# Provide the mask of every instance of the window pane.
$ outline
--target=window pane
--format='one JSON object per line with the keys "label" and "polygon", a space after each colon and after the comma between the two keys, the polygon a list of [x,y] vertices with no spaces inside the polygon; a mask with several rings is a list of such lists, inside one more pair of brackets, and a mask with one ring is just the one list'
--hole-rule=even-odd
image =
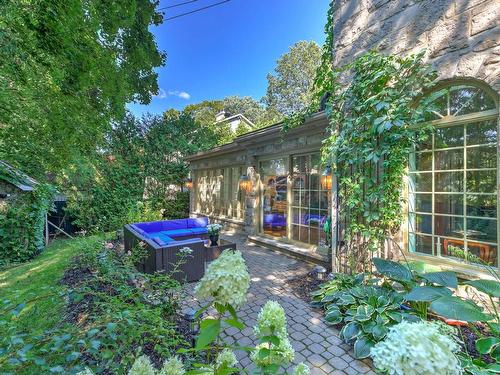
{"label": "window pane", "polygon": [[319,191],[311,191],[310,194],[310,207],[313,208],[319,208]]}
{"label": "window pane", "polygon": [[428,192],[432,191],[432,173],[411,173],[410,176],[410,189],[411,191],[422,192]]}
{"label": "window pane", "polygon": [[467,145],[485,144],[492,143],[496,143],[497,139],[497,126],[496,121],[489,120],[487,121],[479,122],[477,123],[467,124],[466,130],[467,132]]}
{"label": "window pane", "polygon": [[496,193],[496,170],[487,170],[485,171],[467,171],[467,192],[490,193]]}
{"label": "window pane", "polygon": [[463,192],[463,172],[435,172],[435,191],[440,192]]}
{"label": "window pane", "polygon": [[301,217],[300,209],[298,208],[292,208],[292,223],[297,224],[301,224],[303,223]]}
{"label": "window pane", "polygon": [[476,242],[473,243],[469,242],[468,245],[468,255],[467,259],[471,262],[475,263],[484,264],[485,263],[491,266],[496,266],[497,262],[498,250],[498,246],[489,244],[484,244]]}
{"label": "window pane", "polygon": [[321,218],[320,211],[311,209],[307,218],[306,223],[308,225],[312,227],[316,227],[320,226],[321,222]]}
{"label": "window pane", "polygon": [[475,169],[488,168],[496,168],[496,164],[497,152],[496,146],[482,146],[478,147],[471,147],[467,148],[467,168]]}
{"label": "window pane", "polygon": [[437,151],[435,153],[435,170],[444,170],[459,169],[463,169],[464,161],[463,163],[464,154],[463,149],[453,149],[455,150]]}
{"label": "window pane", "polygon": [[496,195],[476,195],[468,194],[466,198],[467,206],[467,216],[492,217],[497,217]]}
{"label": "window pane", "polygon": [[413,171],[422,171],[431,170],[432,168],[432,152],[423,152],[421,153],[412,153],[410,156],[410,170]]}
{"label": "window pane", "polygon": [[451,88],[450,97],[450,111],[452,115],[463,115],[476,112],[479,112],[495,108],[495,104],[492,98],[483,91],[482,89],[474,87],[462,87]]}
{"label": "window pane", "polygon": [[464,115],[471,113],[484,111],[495,108],[495,103],[491,97],[478,87],[462,87],[451,88],[450,97],[450,113],[455,116]]}
{"label": "window pane", "polygon": [[435,213],[447,214],[454,215],[463,215],[463,195],[459,195],[455,194],[454,195],[448,194],[435,194],[435,205],[434,209]]}
{"label": "window pane", "polygon": [[300,240],[300,227],[297,225],[292,225],[292,239],[298,241]]}
{"label": "window pane", "polygon": [[433,248],[433,240],[431,236],[426,236],[410,233],[409,240],[409,246],[411,252],[416,252],[433,255]]}
{"label": "window pane", "polygon": [[414,214],[410,214],[410,231],[415,232],[423,233],[432,234],[432,215]]}
{"label": "window pane", "polygon": [[409,205],[409,210],[412,212],[431,212],[432,210],[432,194],[422,194],[418,193],[420,194],[410,194]]}
{"label": "window pane", "polygon": [[464,129],[463,124],[459,126],[454,126],[443,128],[437,128],[434,137],[434,148],[444,148],[455,147],[464,145]]}
{"label": "window pane", "polygon": [[463,228],[464,230],[464,221],[463,217],[457,217],[447,216],[435,215],[434,219],[435,227],[435,234],[441,236],[462,238],[464,235]]}
{"label": "window pane", "polygon": [[497,242],[497,221],[492,219],[483,219],[467,218],[467,239],[472,240],[492,242]]}
{"label": "window pane", "polygon": [[328,209],[329,205],[329,192],[327,191],[322,191],[320,194],[320,208],[323,209]]}
{"label": "window pane", "polygon": [[441,247],[440,251],[442,256],[452,257],[464,260],[466,256],[465,251],[465,244],[463,240],[454,239],[448,238],[439,238],[439,242]]}

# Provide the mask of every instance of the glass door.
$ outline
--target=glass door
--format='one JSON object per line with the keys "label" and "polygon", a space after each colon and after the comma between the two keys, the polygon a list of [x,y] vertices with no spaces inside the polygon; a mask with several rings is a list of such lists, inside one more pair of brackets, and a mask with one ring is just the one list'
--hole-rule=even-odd
{"label": "glass door", "polygon": [[286,158],[278,158],[260,162],[259,168],[262,187],[261,199],[262,205],[262,233],[276,237],[286,237],[287,233],[287,181]]}

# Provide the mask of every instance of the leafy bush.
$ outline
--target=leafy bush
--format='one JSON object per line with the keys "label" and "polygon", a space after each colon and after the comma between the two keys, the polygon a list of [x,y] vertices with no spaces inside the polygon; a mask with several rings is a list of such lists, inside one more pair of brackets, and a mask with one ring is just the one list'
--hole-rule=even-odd
{"label": "leafy bush", "polygon": [[23,193],[10,200],[4,205],[0,207],[0,266],[11,263],[23,262],[31,259],[42,251],[45,246],[45,215],[52,206],[52,202],[53,188],[48,185],[36,185],[34,191]]}
{"label": "leafy bush", "polygon": [[431,375],[436,374],[449,375],[462,374],[455,352],[459,350],[459,345],[450,337],[442,333],[439,323],[418,322],[412,323],[403,321],[389,329],[386,339],[372,347],[371,352],[375,365],[379,370],[392,375]]}
{"label": "leafy bush", "polygon": [[370,349],[378,342],[384,339],[388,332],[389,327],[401,322],[403,319],[416,320],[417,318],[401,310],[400,304],[403,300],[402,295],[386,289],[374,286],[358,286],[351,289],[336,293],[331,297],[332,301],[325,305],[326,309],[325,318],[328,324],[345,324],[341,331],[341,337],[348,342],[354,342],[354,353],[357,358],[367,358],[370,354]]}
{"label": "leafy bush", "polygon": [[81,253],[62,280],[66,287],[65,298],[67,302],[66,311],[58,325],[41,332],[19,330],[15,319],[25,309],[32,308],[37,299],[51,297],[39,296],[31,301],[4,301],[0,313],[0,324],[2,335],[0,339],[0,362],[3,371],[15,373],[75,373],[87,366],[98,372],[125,373],[141,350],[156,357],[169,358],[176,348],[188,345],[176,331],[178,302],[176,290],[179,284],[164,274],[147,275],[137,272],[125,255],[112,248],[106,248],[101,240],[87,242]]}
{"label": "leafy bush", "polygon": [[159,202],[159,207],[163,213],[163,217],[166,219],[179,219],[189,217],[189,212],[190,192],[179,191],[174,194],[174,199],[165,199]]}

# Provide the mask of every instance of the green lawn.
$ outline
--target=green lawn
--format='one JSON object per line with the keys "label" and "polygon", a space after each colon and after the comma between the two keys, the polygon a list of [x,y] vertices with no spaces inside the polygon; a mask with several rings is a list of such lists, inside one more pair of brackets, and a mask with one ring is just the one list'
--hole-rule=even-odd
{"label": "green lawn", "polygon": [[[58,285],[66,267],[74,256],[84,249],[92,237],[83,238],[56,240],[41,254],[32,261],[7,269],[0,272],[0,291],[1,301],[9,300],[16,303],[25,303],[32,300],[21,312],[18,318],[18,327],[28,329],[32,332],[41,331],[51,327],[60,322],[63,311],[64,302],[63,298],[59,293],[64,286]],[[2,331],[0,326],[0,335]]]}

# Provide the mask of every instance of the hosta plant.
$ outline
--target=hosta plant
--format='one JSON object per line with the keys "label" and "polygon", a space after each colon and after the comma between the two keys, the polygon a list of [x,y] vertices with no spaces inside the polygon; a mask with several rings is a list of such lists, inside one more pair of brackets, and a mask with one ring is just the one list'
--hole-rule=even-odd
{"label": "hosta plant", "polygon": [[321,307],[326,304],[334,300],[337,293],[361,284],[364,278],[364,274],[359,274],[355,276],[345,274],[337,273],[332,280],[327,281],[320,286],[319,289],[311,293],[312,299],[312,305],[316,307]]}
{"label": "hosta plant", "polygon": [[445,318],[470,322],[485,322],[489,321],[494,317],[484,313],[482,309],[470,300],[465,300],[457,296],[453,295],[458,286],[458,280],[456,273],[448,271],[431,272],[421,273],[397,262],[379,258],[374,258],[373,261],[378,273],[382,275],[385,279],[385,284],[389,281],[393,282],[393,287],[405,290],[407,292],[404,298],[418,315],[426,320],[429,310]]}
{"label": "hosta plant", "polygon": [[414,321],[419,319],[401,310],[402,295],[390,290],[375,286],[358,286],[351,289],[336,294],[331,303],[326,305],[326,321],[330,324],[345,324],[341,331],[341,336],[345,341],[354,343],[354,353],[357,358],[367,358],[370,354],[370,349],[378,342],[385,338],[390,327],[406,319]]}

